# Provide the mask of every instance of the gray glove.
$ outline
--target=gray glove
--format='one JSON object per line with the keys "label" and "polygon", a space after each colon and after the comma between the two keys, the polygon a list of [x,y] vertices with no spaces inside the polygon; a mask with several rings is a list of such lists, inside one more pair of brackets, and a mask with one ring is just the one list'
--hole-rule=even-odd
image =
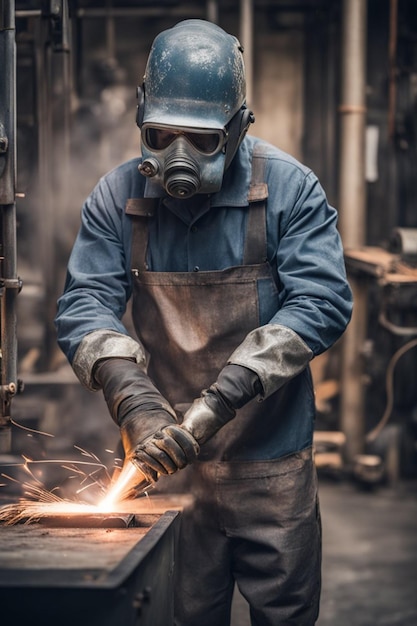
{"label": "gray glove", "polygon": [[[198,454],[199,446],[191,434],[181,430],[177,424],[175,412],[144,371],[134,360],[120,358],[108,358],[97,362],[94,371],[94,378],[103,391],[111,416],[119,427],[126,459],[134,460],[149,481],[155,482],[159,474],[169,474],[193,461]],[[182,431],[175,438],[175,444],[169,446],[169,455],[165,454],[164,433],[166,428]]]}
{"label": "gray glove", "polygon": [[[242,366],[230,364],[222,370],[216,382],[208,389],[202,392],[200,398],[196,399],[185,415],[181,426],[167,426],[142,445],[140,458],[137,451],[135,456],[150,465],[157,449],[159,454],[163,450],[166,454],[164,465],[180,469],[192,460],[189,455],[178,455],[178,451],[184,449],[184,436],[192,437],[199,444],[203,444],[216,434],[221,427],[234,418],[238,409],[262,392],[262,388],[259,378],[256,373]],[[197,455],[199,450],[195,450]]]}
{"label": "gray glove", "polygon": [[209,388],[203,391],[200,398],[196,399],[185,415],[181,427],[194,436],[199,444],[203,444],[213,436],[229,421],[235,417],[237,409],[241,408],[248,402],[262,392],[262,387],[258,375],[250,369],[239,365],[229,364],[221,371],[216,382]]}

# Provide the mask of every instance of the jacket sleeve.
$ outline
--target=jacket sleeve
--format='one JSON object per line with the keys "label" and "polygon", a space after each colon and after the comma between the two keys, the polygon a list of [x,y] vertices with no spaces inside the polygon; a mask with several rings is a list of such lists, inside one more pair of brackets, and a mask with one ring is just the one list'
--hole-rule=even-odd
{"label": "jacket sleeve", "polygon": [[[275,198],[273,192],[269,197],[268,220],[275,225],[278,233],[274,257],[279,286],[279,308],[268,323],[252,331],[230,357],[228,362],[247,367],[257,373],[261,380],[265,398],[304,369],[312,358],[330,348],[343,333],[350,319],[352,307],[352,295],[346,276],[342,244],[337,228],[337,212],[328,203],[324,192],[315,175],[309,170],[304,176],[299,178],[293,201],[287,210],[281,211],[279,219],[274,217],[279,213],[272,208]],[[291,198],[291,184],[287,198]],[[274,183],[270,187],[274,192]]]}
{"label": "jacket sleeve", "polygon": [[126,357],[135,359],[139,363],[144,363],[145,357],[143,347],[129,335],[122,321],[131,289],[129,272],[130,266],[125,257],[126,253],[123,241],[123,231],[124,205],[122,199],[118,200],[110,190],[107,179],[103,177],[85,203],[81,215],[81,225],[69,259],[64,293],[58,301],[58,308],[55,320],[58,343],[71,364],[80,381],[89,388],[95,388],[91,374],[94,364],[99,358],[112,357]]}

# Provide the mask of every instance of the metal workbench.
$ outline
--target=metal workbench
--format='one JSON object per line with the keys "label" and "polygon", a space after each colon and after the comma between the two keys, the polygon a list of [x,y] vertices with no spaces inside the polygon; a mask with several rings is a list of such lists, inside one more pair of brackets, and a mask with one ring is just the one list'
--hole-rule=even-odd
{"label": "metal workbench", "polygon": [[0,526],[0,613],[17,626],[30,624],[48,626],[117,626],[170,626],[173,622],[173,582],[176,540],[181,510],[169,510],[170,502],[153,497],[148,499],[139,499],[125,504],[133,515],[133,525],[117,528],[56,527],[39,523]]}

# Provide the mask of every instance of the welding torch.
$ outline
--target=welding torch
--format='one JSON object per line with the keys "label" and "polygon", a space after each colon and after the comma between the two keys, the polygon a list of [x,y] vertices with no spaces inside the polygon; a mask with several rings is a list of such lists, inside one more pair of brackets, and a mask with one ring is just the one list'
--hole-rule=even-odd
{"label": "welding torch", "polygon": [[[199,443],[188,430],[186,423],[184,428],[176,424],[172,424],[165,427],[151,436],[144,442],[136,447],[134,454],[128,454],[120,472],[111,486],[101,504],[102,508],[106,508],[112,504],[134,497],[150,488],[156,483],[160,476],[174,473],[196,459],[200,451]],[[175,406],[178,419],[183,422],[183,413]],[[189,403],[185,406],[190,407]],[[122,436],[122,440],[126,438]]]}
{"label": "welding torch", "polygon": [[119,474],[114,482],[113,482],[99,506],[104,510],[108,509],[114,504],[127,499],[135,497],[136,494],[145,492],[151,485],[151,484],[139,467],[130,459],[125,461]]}

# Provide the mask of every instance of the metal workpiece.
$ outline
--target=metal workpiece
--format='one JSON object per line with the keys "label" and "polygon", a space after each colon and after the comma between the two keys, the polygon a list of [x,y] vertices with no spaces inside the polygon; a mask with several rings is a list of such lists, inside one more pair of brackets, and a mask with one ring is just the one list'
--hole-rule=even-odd
{"label": "metal workpiece", "polygon": [[134,514],[122,513],[102,513],[98,512],[93,514],[82,514],[78,513],[61,515],[43,515],[37,523],[50,528],[128,528],[136,525],[136,520]]}
{"label": "metal workpiece", "polygon": [[[168,626],[173,623],[173,588],[174,556],[180,517],[179,511],[166,510],[162,513],[136,513],[130,513],[99,514],[95,516],[81,516],[68,526],[63,518],[49,519],[47,523],[21,524],[1,527],[0,540],[0,602],[3,614],[13,616],[14,626],[33,624],[72,626],[113,626],[118,623],[127,626]],[[102,517],[104,527],[96,523]]]}

